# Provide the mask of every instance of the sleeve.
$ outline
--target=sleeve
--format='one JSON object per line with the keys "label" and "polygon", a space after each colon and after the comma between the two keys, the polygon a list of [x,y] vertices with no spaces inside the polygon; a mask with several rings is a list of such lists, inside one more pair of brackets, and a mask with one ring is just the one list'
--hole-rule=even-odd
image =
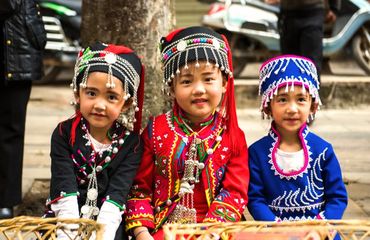
{"label": "sleeve", "polygon": [[[79,209],[78,205],[77,196],[70,196],[62,199],[55,203],[51,203],[51,209],[55,212],[55,216],[60,219],[78,219],[79,217]],[[57,239],[60,240],[74,239],[77,236],[78,232],[79,224],[73,224],[69,223],[71,224],[65,224],[64,223],[63,228],[58,228],[57,231]]]}
{"label": "sleeve", "polygon": [[75,195],[78,195],[78,189],[74,169],[74,165],[72,160],[70,156],[70,150],[69,139],[66,133],[67,129],[62,122],[54,131],[52,135],[51,142],[51,150],[50,154],[51,158],[51,175],[50,196],[50,200],[49,204],[53,203],[64,197]]}
{"label": "sleeve", "polygon": [[265,181],[262,177],[262,170],[259,161],[258,155],[255,148],[251,148],[249,151],[249,160],[250,178],[250,182],[248,194],[249,198],[248,207],[249,213],[253,216],[254,220],[261,221],[275,221],[278,219],[270,209],[267,203],[265,195],[266,195],[264,188]]}
{"label": "sleeve", "polygon": [[144,148],[141,163],[137,174],[134,181],[127,203],[126,226],[126,230],[129,230],[135,227],[141,226],[145,226],[152,229],[155,227],[154,220],[154,215],[153,208],[151,204],[152,199],[154,168],[154,154],[149,132],[148,128],[152,125],[149,123],[147,127],[142,134],[143,144],[144,142]]}
{"label": "sleeve", "polygon": [[325,206],[323,211],[319,213],[318,219],[341,219],[346,208],[348,202],[348,198],[347,193],[342,177],[340,165],[334,152],[332,146],[329,146],[325,154],[324,166],[322,170],[324,185]]}
{"label": "sleeve", "polygon": [[[222,181],[222,189],[211,204],[204,220],[204,222],[234,222],[238,221],[242,218],[243,212],[247,203],[248,199],[247,191],[248,192],[249,177],[248,156],[248,152],[247,145],[244,138],[242,141],[242,151],[236,156],[232,155],[226,166],[225,173],[224,177]],[[242,136],[244,137],[244,133]]]}
{"label": "sleeve", "polygon": [[120,159],[120,163],[110,178],[109,186],[108,186],[106,199],[117,206],[122,210],[125,210],[127,198],[138,168],[140,163],[143,150],[143,145],[139,135],[131,135],[131,140],[129,146],[128,144],[129,150],[123,150],[129,152],[121,157],[125,159]]}
{"label": "sleeve", "polygon": [[38,9],[38,5],[33,1],[32,0],[29,4],[32,6],[26,7],[26,12],[25,16],[26,22],[25,21],[26,26],[28,39],[31,44],[35,49],[39,50],[43,50],[46,44],[47,39],[44,24],[42,20],[42,18],[40,14],[40,9]]}
{"label": "sleeve", "polygon": [[21,5],[21,0],[0,0],[0,20],[4,20],[8,17],[13,13],[17,11],[19,11],[19,9]]}
{"label": "sleeve", "polygon": [[99,214],[97,218],[97,223],[103,224],[104,226],[103,240],[114,240],[115,238],[116,232],[122,220],[122,214],[119,208],[115,205],[109,202],[105,201],[102,206],[100,210]]}

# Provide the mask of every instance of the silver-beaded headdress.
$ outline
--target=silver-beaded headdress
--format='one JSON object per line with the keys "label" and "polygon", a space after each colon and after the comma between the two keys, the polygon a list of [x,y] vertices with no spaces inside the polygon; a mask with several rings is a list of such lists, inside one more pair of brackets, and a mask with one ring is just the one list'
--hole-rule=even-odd
{"label": "silver-beaded headdress", "polygon": [[212,30],[205,27],[197,27],[191,27],[184,29],[179,29],[174,31],[161,39],[160,48],[161,48],[162,60],[164,71],[164,80],[166,84],[170,85],[175,75],[180,73],[180,69],[183,65],[186,69],[189,62],[196,62],[196,67],[198,67],[200,60],[205,60],[207,64],[212,63],[226,74],[232,75],[232,70],[228,59],[229,49],[222,36]]}
{"label": "silver-beaded headdress", "polygon": [[319,93],[319,84],[317,70],[313,62],[309,59],[304,57],[293,55],[283,55],[268,60],[264,63],[262,65],[259,72],[260,74],[259,93],[262,97],[261,106],[261,111],[268,106],[268,104],[273,97],[278,94],[278,89],[285,87],[285,91],[294,91],[294,86],[298,85],[302,86],[302,92],[308,92],[320,106],[321,104]]}
{"label": "silver-beaded headdress", "polygon": [[[77,58],[74,70],[74,76],[71,85],[75,93],[78,92],[78,88],[87,88],[87,81],[89,73],[94,72],[104,72],[108,74],[106,88],[115,88],[112,76],[114,76],[123,82],[124,90],[126,94],[125,96],[125,100],[132,98],[133,102],[132,106],[121,116],[121,123],[131,130],[134,128],[134,124],[137,120],[135,117],[135,112],[141,111],[138,105],[142,106],[142,99],[138,99],[138,93],[140,84],[143,84],[143,68],[140,60],[136,54],[130,49],[124,46],[100,43],[99,42],[80,51],[78,58]],[[140,115],[140,121],[141,119],[141,113]]]}

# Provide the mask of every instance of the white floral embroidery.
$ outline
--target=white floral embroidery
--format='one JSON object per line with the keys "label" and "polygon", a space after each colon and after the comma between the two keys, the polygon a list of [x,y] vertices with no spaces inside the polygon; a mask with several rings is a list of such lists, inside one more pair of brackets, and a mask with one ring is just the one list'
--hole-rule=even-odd
{"label": "white floral embroidery", "polygon": [[291,191],[285,191],[280,195],[273,199],[269,207],[277,211],[283,212],[284,211],[301,211],[310,210],[316,208],[320,208],[324,205],[324,201],[317,202],[324,194],[323,180],[319,177],[322,176],[318,173],[322,171],[322,169],[319,163],[326,160],[325,155],[328,148],[325,148],[323,152],[313,161],[313,167],[310,173],[306,175],[305,180],[307,184],[304,189],[299,188],[290,190]]}

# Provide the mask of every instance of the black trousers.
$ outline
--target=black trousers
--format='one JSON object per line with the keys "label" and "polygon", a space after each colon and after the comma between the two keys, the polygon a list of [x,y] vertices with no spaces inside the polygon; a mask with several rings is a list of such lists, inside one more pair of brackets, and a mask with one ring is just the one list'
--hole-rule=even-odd
{"label": "black trousers", "polygon": [[293,54],[307,57],[311,59],[315,64],[318,70],[318,74],[320,75],[323,56],[323,46],[322,42],[324,35],[324,27],[325,9],[316,9],[297,11],[282,11],[279,17],[279,26],[281,52],[284,54]]}
{"label": "black trousers", "polygon": [[7,85],[0,81],[0,207],[12,207],[20,203],[22,198],[22,174],[23,160],[24,138],[26,113],[27,105],[30,95],[32,83],[28,81],[20,82],[9,82]]}

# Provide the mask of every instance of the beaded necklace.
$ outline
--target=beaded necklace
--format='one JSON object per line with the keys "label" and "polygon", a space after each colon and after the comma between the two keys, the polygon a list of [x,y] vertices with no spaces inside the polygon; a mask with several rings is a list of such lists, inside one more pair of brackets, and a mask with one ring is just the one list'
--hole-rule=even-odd
{"label": "beaded necklace", "polygon": [[[77,178],[80,184],[84,184],[88,179],[87,194],[85,204],[81,208],[81,217],[88,219],[94,219],[99,213],[99,209],[97,206],[98,191],[97,176],[100,173],[109,165],[112,160],[122,147],[126,139],[130,133],[129,131],[123,131],[119,136],[116,132],[111,136],[109,130],[107,135],[111,142],[110,146],[108,148],[101,152],[95,150],[92,139],[91,140],[88,128],[84,122],[83,117],[81,120],[81,128],[85,133],[83,137],[87,140],[86,146],[91,146],[91,152],[89,160],[87,160],[79,148],[77,152],[81,157],[85,164],[80,165],[76,160],[73,154],[71,156],[74,163],[79,169],[79,172],[83,173],[84,177],[80,178],[77,175]],[[121,125],[116,122],[110,130],[116,131],[117,130],[123,130]],[[88,175],[86,172],[88,166],[91,171]],[[106,152],[104,160],[99,161],[103,156]]]}
{"label": "beaded necklace", "polygon": [[[182,118],[180,114],[178,119],[173,113],[172,122],[176,122],[186,135],[186,139],[192,138],[186,158],[183,175],[180,184],[180,188],[177,198],[180,200],[175,209],[168,218],[168,223],[196,223],[196,210],[194,207],[194,194],[193,190],[196,183],[199,183],[200,174],[205,165],[205,160],[209,155],[213,154],[214,150],[219,144],[222,139],[221,135],[223,131],[217,119],[217,114],[211,115],[209,119],[199,125],[203,127],[199,131],[195,131],[187,124],[187,120]],[[198,156],[201,151],[202,143],[213,137],[216,137],[212,147],[207,149],[206,153],[202,157]],[[199,136],[201,132],[212,124],[215,128],[210,135],[202,140]]]}

